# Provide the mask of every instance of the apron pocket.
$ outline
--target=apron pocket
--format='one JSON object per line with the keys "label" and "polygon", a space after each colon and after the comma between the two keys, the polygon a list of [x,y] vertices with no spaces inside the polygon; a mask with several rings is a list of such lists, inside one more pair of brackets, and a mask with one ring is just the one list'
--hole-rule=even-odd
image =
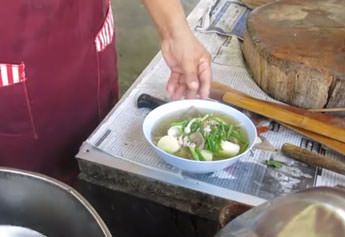
{"label": "apron pocket", "polygon": [[116,38],[114,29],[114,25],[112,9],[109,0],[105,0],[107,1],[107,12],[102,26],[95,38],[95,47],[97,60],[98,80],[97,96],[98,104],[98,110],[100,122],[104,117],[110,110],[118,100],[118,90],[117,67],[117,59],[115,46],[116,42]]}
{"label": "apron pocket", "polygon": [[111,6],[110,1],[107,1],[108,7],[108,8],[105,20],[101,28],[97,34],[95,38],[95,44],[97,52],[101,52],[102,51],[112,42],[114,35],[114,22],[112,10]]}
{"label": "apron pocket", "polygon": [[33,120],[31,110],[31,106],[30,102],[26,83],[26,79],[24,69],[24,64],[0,64],[0,136],[26,136],[30,135],[36,137],[37,137],[33,124]]}

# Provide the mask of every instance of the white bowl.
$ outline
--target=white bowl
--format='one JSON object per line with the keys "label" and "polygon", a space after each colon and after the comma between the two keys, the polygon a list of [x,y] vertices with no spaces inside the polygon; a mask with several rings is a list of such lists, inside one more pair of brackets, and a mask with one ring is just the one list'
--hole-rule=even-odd
{"label": "white bowl", "polygon": [[[244,114],[228,105],[223,104],[215,101],[194,99],[196,100],[180,100],[167,103],[160,106],[151,111],[146,117],[143,123],[143,132],[146,139],[164,161],[182,170],[195,173],[207,173],[221,170],[237,162],[241,156],[245,155],[254,145],[257,135],[256,128],[252,121]],[[162,119],[171,115],[180,113],[185,110],[193,106],[197,109],[218,113],[221,113],[237,121],[245,130],[247,134],[249,144],[246,150],[242,153],[236,156],[226,159],[214,161],[201,161],[185,159],[166,152],[157,147],[153,142],[152,136],[152,132],[155,127]]]}

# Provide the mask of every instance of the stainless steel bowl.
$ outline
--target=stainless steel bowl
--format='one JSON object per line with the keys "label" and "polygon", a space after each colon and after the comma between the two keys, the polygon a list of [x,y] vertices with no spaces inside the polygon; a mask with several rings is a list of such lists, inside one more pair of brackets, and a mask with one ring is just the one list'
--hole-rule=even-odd
{"label": "stainless steel bowl", "polygon": [[0,167],[0,232],[0,236],[7,236],[3,233],[7,232],[8,236],[16,236],[15,233],[22,233],[18,236],[36,236],[28,234],[35,232],[44,236],[112,236],[104,223],[97,213],[93,208],[79,193],[69,186],[49,177],[35,173],[19,170]]}
{"label": "stainless steel bowl", "polygon": [[271,200],[257,207],[253,208],[236,218],[224,227],[215,237],[262,237],[260,236],[270,237],[341,237],[345,236],[345,189],[340,188],[322,187],[316,187],[310,189],[291,194]]}

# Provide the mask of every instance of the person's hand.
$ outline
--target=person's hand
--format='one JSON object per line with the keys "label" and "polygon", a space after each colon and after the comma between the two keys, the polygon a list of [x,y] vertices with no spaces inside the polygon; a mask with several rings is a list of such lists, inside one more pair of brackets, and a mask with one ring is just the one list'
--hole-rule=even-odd
{"label": "person's hand", "polygon": [[189,99],[199,96],[202,98],[207,98],[209,94],[211,78],[210,59],[210,55],[193,34],[186,20],[180,0],[142,0],[156,25],[161,38],[162,39],[161,48],[163,55],[167,63],[171,70],[171,74],[167,85],[167,89],[170,95],[173,100],[183,97]]}
{"label": "person's hand", "polygon": [[199,95],[202,98],[207,98],[209,94],[211,78],[210,56],[208,52],[195,37],[191,31],[184,32],[180,32],[177,36],[163,40],[161,44],[161,50],[166,61],[171,70],[171,74],[167,84],[167,89],[170,95],[173,100],[179,99],[183,97],[187,99],[192,99]]}

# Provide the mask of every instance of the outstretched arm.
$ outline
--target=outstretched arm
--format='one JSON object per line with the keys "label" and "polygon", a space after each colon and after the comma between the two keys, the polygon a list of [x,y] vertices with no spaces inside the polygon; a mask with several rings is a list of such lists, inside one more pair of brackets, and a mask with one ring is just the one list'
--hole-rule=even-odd
{"label": "outstretched arm", "polygon": [[182,97],[189,99],[194,98],[198,95],[202,98],[207,98],[209,94],[211,77],[210,56],[208,52],[196,38],[189,27],[185,18],[184,12],[179,0],[142,0],[156,25],[161,38],[161,50],[166,61],[171,70],[171,74],[167,85],[167,89],[172,99],[178,99]]}

